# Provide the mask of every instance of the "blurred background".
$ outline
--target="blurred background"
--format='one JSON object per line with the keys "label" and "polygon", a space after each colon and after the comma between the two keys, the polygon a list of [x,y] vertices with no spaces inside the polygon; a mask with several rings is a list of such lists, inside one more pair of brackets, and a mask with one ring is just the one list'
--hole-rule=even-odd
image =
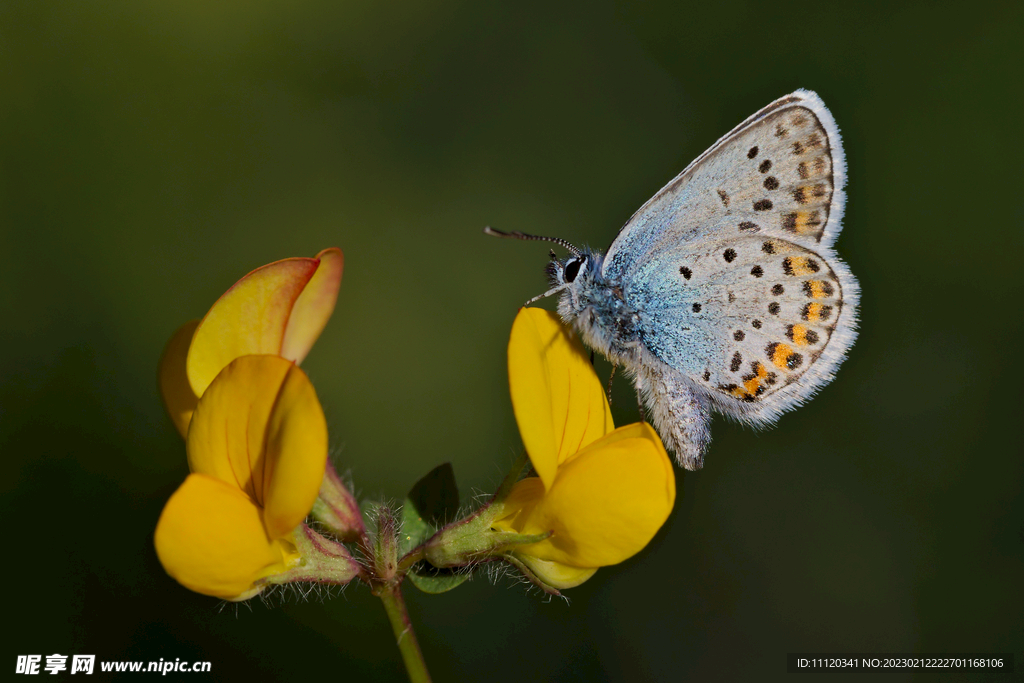
{"label": "blurred background", "polygon": [[[977,2],[963,9],[932,2],[794,6],[748,2],[555,4],[314,2],[51,2],[6,0],[0,7],[0,336],[0,515],[10,534],[3,572],[9,625],[1,666],[13,668],[17,654],[96,654],[99,660],[209,660],[213,679],[291,680],[319,674],[346,680],[403,680],[404,672],[380,602],[355,585],[341,595],[235,607],[187,591],[165,575],[152,549],[152,530],[164,503],[187,473],[183,443],[164,414],[154,379],[163,344],[182,322],[200,316],[236,279],[263,263],[339,245],[347,264],[336,314],[305,364],[327,412],[334,458],[366,500],[400,500],[417,479],[443,460],[453,462],[463,498],[494,489],[521,446],[508,399],[505,344],[518,305],[544,290],[547,246],[486,238],[483,225],[550,235],[604,249],[636,208],[721,135],[766,103],[801,86],[819,92],[843,131],[850,176],[846,225],[836,247],[863,285],[860,337],[835,381],[809,404],[760,434],[716,417],[705,470],[678,474],[679,499],[669,522],[644,552],[552,602],[507,578],[494,585],[483,575],[443,596],[405,592],[435,680],[768,680],[785,678],[787,651],[1013,652],[1024,668],[1024,541],[1019,374],[1024,226],[1019,93],[1024,77],[1020,3]],[[614,412],[620,425],[638,418],[629,383],[616,383]],[[1000,679],[990,671],[965,674],[963,680]]]}

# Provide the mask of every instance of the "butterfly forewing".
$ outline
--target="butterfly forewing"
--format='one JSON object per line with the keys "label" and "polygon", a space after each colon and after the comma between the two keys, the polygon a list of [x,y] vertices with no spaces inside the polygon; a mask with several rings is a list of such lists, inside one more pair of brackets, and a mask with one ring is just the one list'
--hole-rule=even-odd
{"label": "butterfly forewing", "polygon": [[839,231],[844,199],[845,165],[838,131],[830,114],[815,94],[800,90],[769,105],[722,138],[642,207],[625,225],[609,249],[604,266],[605,274],[613,278],[627,275],[629,270],[669,246],[718,236],[767,233],[777,235],[807,246],[830,245]]}

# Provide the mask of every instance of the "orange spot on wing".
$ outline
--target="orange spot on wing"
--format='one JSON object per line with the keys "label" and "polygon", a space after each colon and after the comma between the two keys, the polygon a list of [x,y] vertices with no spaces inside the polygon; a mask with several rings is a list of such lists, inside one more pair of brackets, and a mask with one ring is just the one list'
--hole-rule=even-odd
{"label": "orange spot on wing", "polygon": [[775,348],[771,358],[772,363],[781,369],[788,369],[787,360],[788,362],[789,357],[795,353],[792,348],[785,344],[780,343]]}
{"label": "orange spot on wing", "polygon": [[[805,257],[793,257],[791,263],[793,275],[798,276],[809,275],[816,271],[809,265],[809,259]],[[806,214],[801,212],[798,216],[798,232],[800,229],[799,217]]]}
{"label": "orange spot on wing", "polygon": [[807,334],[807,327],[801,324],[792,325],[792,341],[797,345],[803,346],[808,345]]}
{"label": "orange spot on wing", "polygon": [[829,287],[826,282],[819,280],[814,281],[809,281],[807,284],[808,290],[807,295],[813,298],[825,298],[830,296]]}
{"label": "orange spot on wing", "polygon": [[[820,217],[820,212],[816,211],[804,211],[796,213],[795,228],[798,233],[804,233],[815,232],[821,224]],[[802,259],[805,261],[808,259]]]}
{"label": "orange spot on wing", "polygon": [[768,372],[762,364],[758,363],[756,373],[744,381],[744,387],[748,394],[755,395],[760,386],[762,381],[768,377]]}

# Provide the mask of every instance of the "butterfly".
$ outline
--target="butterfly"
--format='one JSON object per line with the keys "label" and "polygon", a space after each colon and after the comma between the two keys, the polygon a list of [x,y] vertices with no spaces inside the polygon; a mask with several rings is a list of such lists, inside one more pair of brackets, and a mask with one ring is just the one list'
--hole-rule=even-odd
{"label": "butterfly", "polygon": [[688,471],[701,469],[710,438],[709,425],[712,410],[753,426],[771,425],[783,413],[802,404],[830,382],[855,339],[859,285],[833,249],[844,211],[846,167],[839,131],[829,111],[814,91],[798,90],[762,108],[716,142],[659,191],[628,220],[606,252],[578,248],[562,239],[485,229],[492,235],[556,242],[571,253],[562,261],[553,254],[547,270],[552,288],[535,299],[559,294],[558,311],[564,322],[574,327],[587,345],[628,371],[665,445]]}

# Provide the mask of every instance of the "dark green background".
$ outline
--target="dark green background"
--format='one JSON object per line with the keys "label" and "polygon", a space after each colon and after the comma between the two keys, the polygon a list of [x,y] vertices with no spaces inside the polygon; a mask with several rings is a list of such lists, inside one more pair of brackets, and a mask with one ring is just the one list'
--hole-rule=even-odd
{"label": "dark green background", "polygon": [[[546,246],[486,238],[482,225],[547,234],[604,248],[635,209],[720,135],[770,100],[803,86],[823,96],[844,135],[850,178],[846,227],[836,247],[863,285],[860,337],[835,381],[808,405],[760,434],[716,418],[705,471],[678,474],[678,505],[647,550],[550,603],[506,577],[493,586],[484,575],[441,597],[406,591],[427,660],[437,680],[783,680],[787,651],[1014,652],[1024,668],[1024,512],[1020,434],[1021,253],[1024,249],[1021,108],[1021,4],[845,4],[717,2],[538,4],[314,2],[28,2],[0,3],[0,454],[0,517],[5,525],[5,639],[0,670],[13,671],[16,654],[96,654],[99,659],[211,660],[214,678],[400,680],[404,674],[382,608],[363,586],[338,595],[225,608],[170,581],[155,558],[151,534],[162,505],[187,472],[182,442],[163,413],[155,382],[157,359],[173,329],[204,311],[237,278],[260,264],[337,245],[346,252],[346,270],[336,314],[305,364],[328,414],[333,451],[366,499],[400,500],[414,481],[441,461],[453,462],[464,498],[494,487],[520,447],[506,387],[505,344],[518,305],[545,288]],[[615,390],[617,422],[637,419],[630,388],[620,381]],[[895,679],[949,680],[953,675],[923,673]]]}

